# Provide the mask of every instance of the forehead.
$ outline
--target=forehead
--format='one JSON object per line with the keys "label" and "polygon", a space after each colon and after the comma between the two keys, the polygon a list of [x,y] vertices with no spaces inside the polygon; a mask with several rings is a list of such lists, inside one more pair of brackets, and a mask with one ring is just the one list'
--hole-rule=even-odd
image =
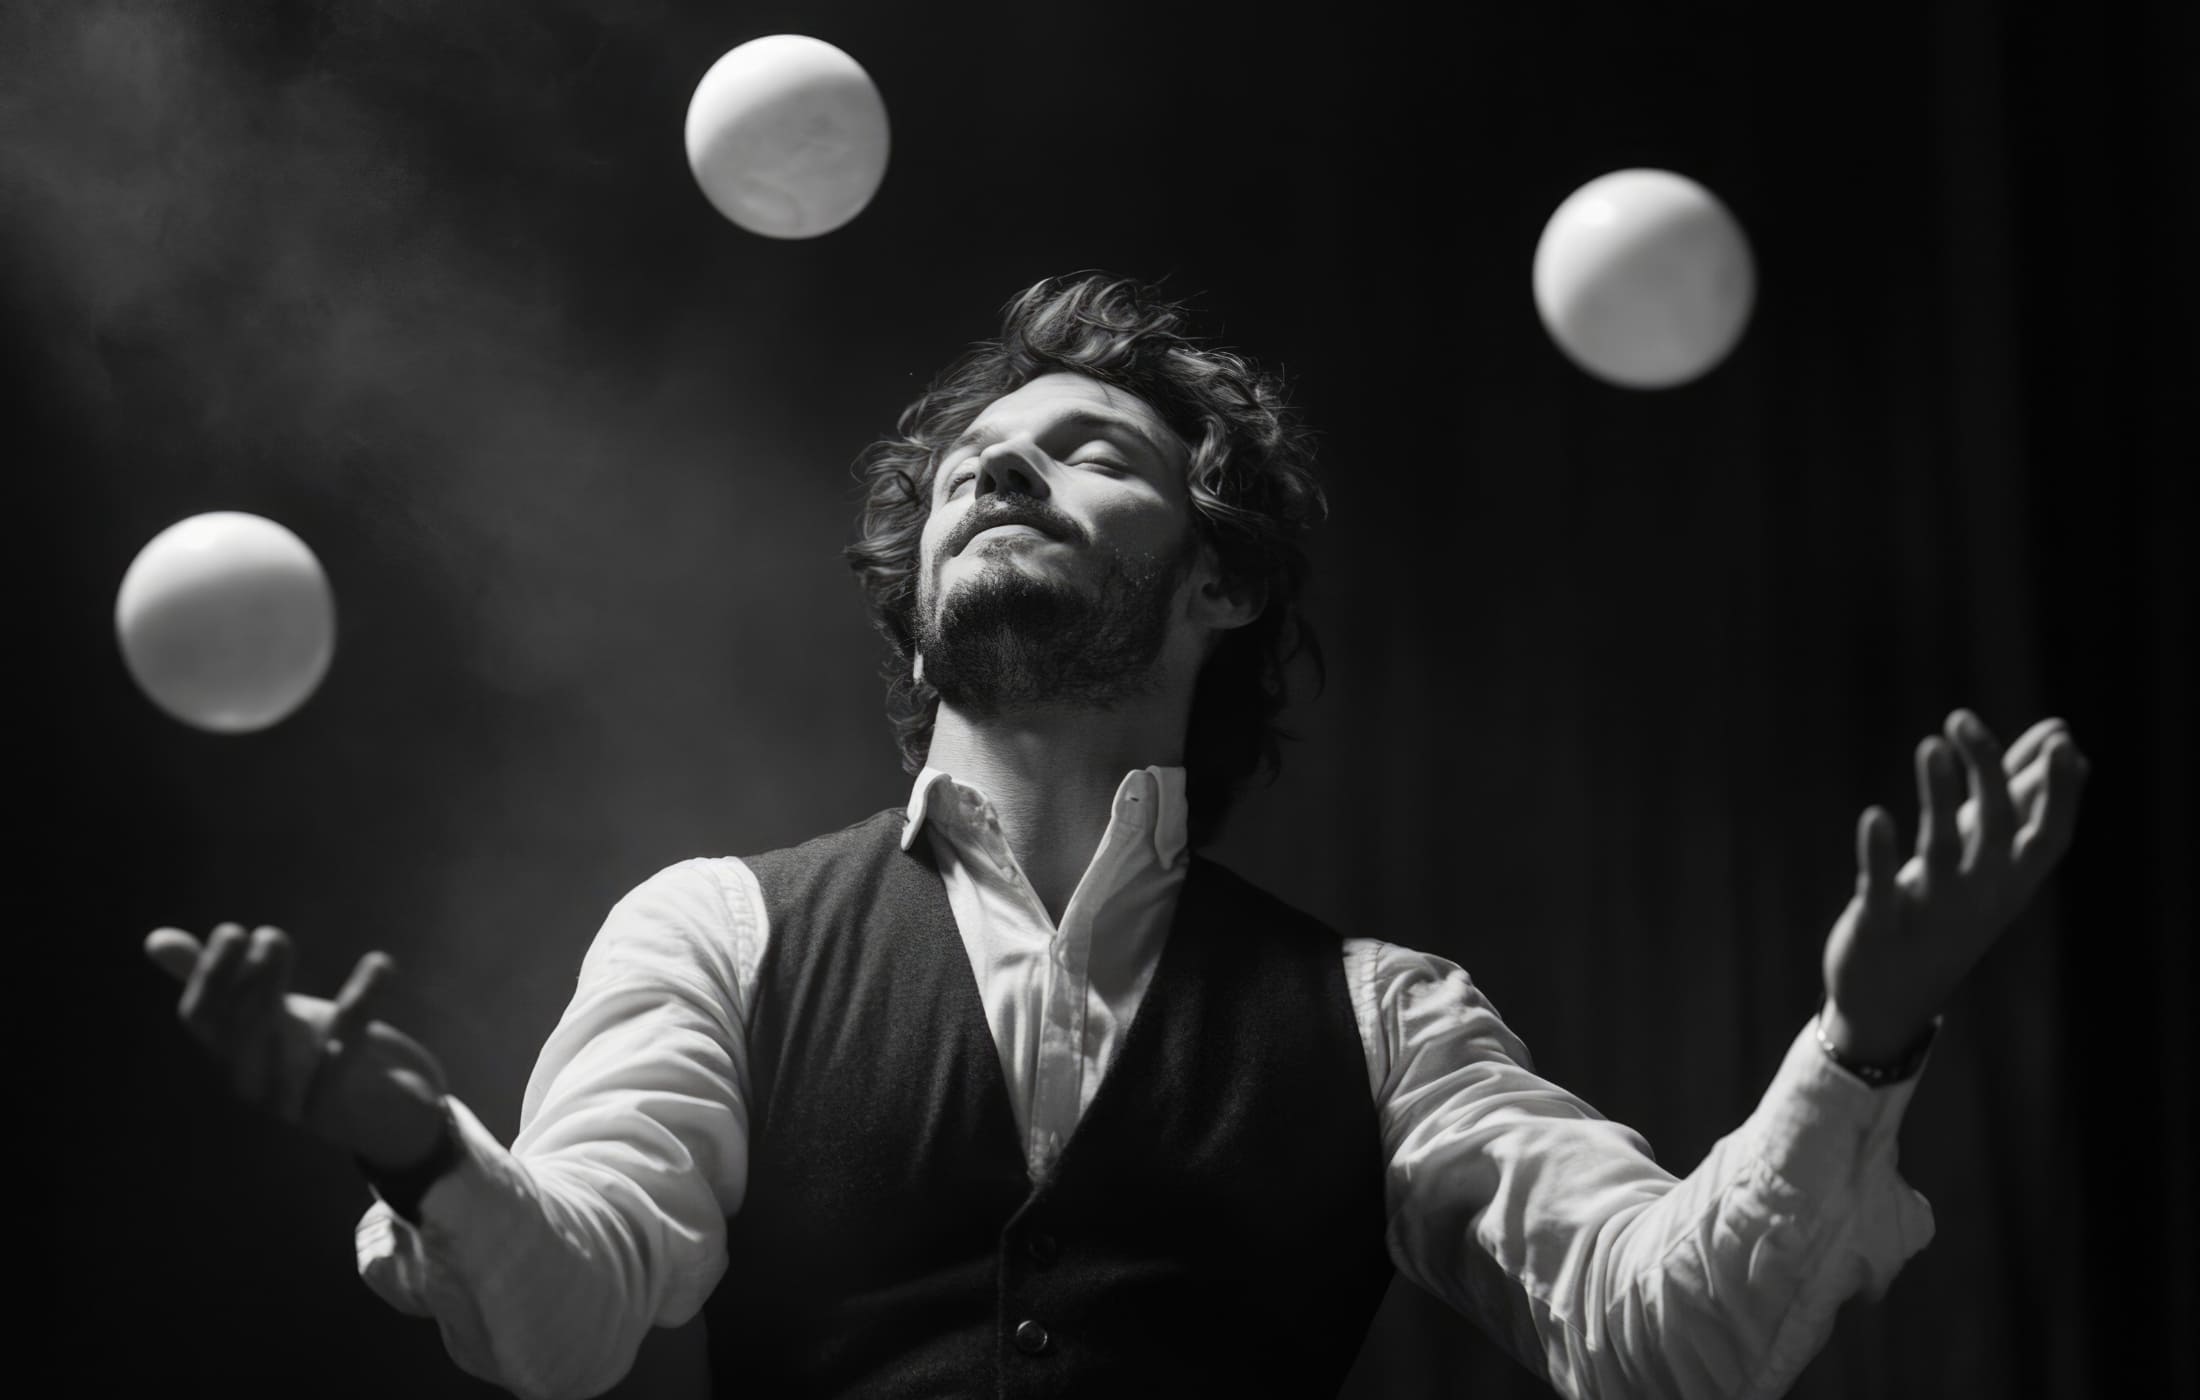
{"label": "forehead", "polygon": [[1066,424],[1142,443],[1167,462],[1180,463],[1189,452],[1186,444],[1151,405],[1134,393],[1077,373],[1057,372],[1039,376],[987,405],[955,442],[958,448],[995,441],[1024,432],[1039,436]]}

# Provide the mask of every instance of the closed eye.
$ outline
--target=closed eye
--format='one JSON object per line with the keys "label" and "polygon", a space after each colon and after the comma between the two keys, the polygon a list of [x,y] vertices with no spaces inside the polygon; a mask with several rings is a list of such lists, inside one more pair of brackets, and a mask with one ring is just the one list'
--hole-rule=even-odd
{"label": "closed eye", "polygon": [[1099,467],[1118,472],[1129,470],[1128,465],[1119,459],[1119,455],[1114,447],[1104,442],[1090,442],[1068,460],[1070,465]]}

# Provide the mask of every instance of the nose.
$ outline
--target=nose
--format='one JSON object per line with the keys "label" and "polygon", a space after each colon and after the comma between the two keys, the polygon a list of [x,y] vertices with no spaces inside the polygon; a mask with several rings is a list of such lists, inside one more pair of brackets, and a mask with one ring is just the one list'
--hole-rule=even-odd
{"label": "nose", "polygon": [[995,493],[1018,494],[1042,499],[1047,493],[1044,474],[1040,471],[1032,446],[1017,441],[1004,441],[987,447],[978,457],[974,471],[974,495],[980,498]]}

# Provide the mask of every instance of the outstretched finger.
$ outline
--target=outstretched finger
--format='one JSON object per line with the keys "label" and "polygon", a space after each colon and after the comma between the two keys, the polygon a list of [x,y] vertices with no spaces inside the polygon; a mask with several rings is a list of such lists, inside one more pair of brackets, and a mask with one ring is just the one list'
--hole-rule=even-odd
{"label": "outstretched finger", "polygon": [[2003,765],[2003,751],[1994,737],[1974,713],[1961,709],[1950,716],[1946,730],[1963,759],[1970,801],[1975,804],[1977,830],[1974,860],[1998,866],[2008,861],[2017,825]]}
{"label": "outstretched finger", "polygon": [[2045,752],[2034,756],[2028,764],[2013,774],[2008,783],[2012,804],[2020,827],[2036,815],[2036,806],[2047,785],[2050,770]]}
{"label": "outstretched finger", "polygon": [[291,947],[281,930],[263,925],[253,933],[238,977],[235,1015],[227,1031],[228,1041],[224,1048],[233,1090],[247,1102],[261,1103],[280,1070],[283,1002],[290,976]]}
{"label": "outstretched finger", "polygon": [[149,959],[181,983],[188,983],[199,962],[203,946],[187,932],[173,927],[161,927],[149,933],[142,945]]}
{"label": "outstretched finger", "polygon": [[1959,867],[1964,843],[1956,818],[1963,799],[1963,780],[1948,744],[1936,735],[1923,739],[1916,750],[1915,764],[1920,810],[1916,853],[1928,872],[1945,875]]}
{"label": "outstretched finger", "polygon": [[2067,723],[2058,717],[2048,717],[2037,722],[2009,746],[2003,761],[2004,772],[2013,780],[2017,779],[2032,762],[2044,753],[2049,740],[2058,734],[2067,732]]}
{"label": "outstretched finger", "polygon": [[[2015,822],[2020,827],[2035,815],[2035,806],[2046,785],[2047,771],[2045,750],[2049,740],[2068,731],[2063,719],[2050,717],[2035,724],[2008,749],[2003,758],[2002,767],[2008,778],[2008,788]],[[1958,824],[1966,843],[1977,838],[1978,820],[1974,807],[1967,805],[1959,811]]]}
{"label": "outstretched finger", "polygon": [[2060,860],[2071,842],[2078,801],[2089,767],[2073,741],[2062,735],[2051,742],[2046,751],[2045,793],[2015,841],[2014,861],[2023,890],[2028,894]]}
{"label": "outstretched finger", "polygon": [[242,925],[226,923],[216,926],[202,956],[195,963],[178,1004],[177,1015],[194,1037],[211,1049],[220,1044],[234,1010],[234,993],[248,943]]}

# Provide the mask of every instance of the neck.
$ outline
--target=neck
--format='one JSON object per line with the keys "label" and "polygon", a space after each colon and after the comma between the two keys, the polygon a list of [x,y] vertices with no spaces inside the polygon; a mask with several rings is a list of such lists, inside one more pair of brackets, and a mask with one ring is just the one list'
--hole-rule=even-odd
{"label": "neck", "polygon": [[1127,772],[1149,766],[1180,766],[1189,711],[1188,693],[1172,702],[1166,697],[1143,698],[1106,711],[1039,706],[979,720],[941,703],[927,762],[983,790],[995,805],[1008,844],[1048,912],[1057,924],[1106,832],[1116,792]]}

